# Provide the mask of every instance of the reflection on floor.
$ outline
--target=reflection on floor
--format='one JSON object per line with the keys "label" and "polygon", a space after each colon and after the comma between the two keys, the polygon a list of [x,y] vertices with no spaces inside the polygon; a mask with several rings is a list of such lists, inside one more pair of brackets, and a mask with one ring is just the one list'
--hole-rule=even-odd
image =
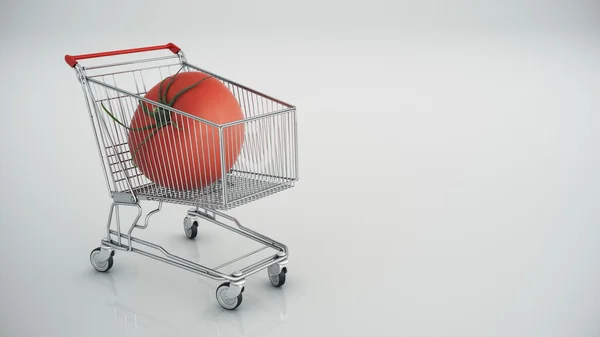
{"label": "reflection on floor", "polygon": [[[232,311],[227,311],[221,308],[214,301],[206,303],[206,309],[195,314],[197,320],[190,326],[180,326],[176,324],[169,318],[157,317],[146,312],[143,307],[135,307],[123,301],[119,296],[118,286],[110,273],[103,273],[94,275],[94,286],[99,285],[104,289],[102,296],[105,300],[107,310],[112,311],[116,326],[121,325],[123,330],[117,333],[118,336],[132,337],[137,336],[179,336],[194,331],[199,333],[203,336],[233,336],[260,337],[286,321],[287,313],[286,297],[284,292],[278,291],[266,301],[261,300],[248,292],[244,293],[245,298],[250,298],[252,302],[252,313],[244,312],[244,315],[239,315]],[[213,298],[217,283],[211,280],[199,279],[198,281],[210,294],[206,297]]]}

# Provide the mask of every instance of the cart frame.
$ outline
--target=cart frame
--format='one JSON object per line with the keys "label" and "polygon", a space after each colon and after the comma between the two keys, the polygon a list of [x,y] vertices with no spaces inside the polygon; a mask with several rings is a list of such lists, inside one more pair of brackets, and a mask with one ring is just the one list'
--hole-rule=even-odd
{"label": "cart frame", "polygon": [[[162,45],[72,56],[66,54],[65,61],[73,68],[82,87],[104,172],[107,188],[112,199],[106,226],[106,235],[101,241],[101,245],[90,253],[90,262],[97,271],[106,272],[112,268],[115,251],[132,252],[224,283],[216,288],[216,300],[225,309],[234,310],[241,304],[246,278],[262,270],[266,270],[271,284],[277,288],[285,284],[289,252],[286,245],[244,226],[235,218],[221,212],[293,187],[298,178],[297,124],[294,106],[271,97],[188,63],[182,50],[173,43]],[[132,154],[124,142],[118,140],[119,136],[110,126],[110,122],[97,106],[101,102],[116,101],[122,105],[124,99],[134,99],[140,102],[146,102],[214,128],[218,132],[221,149],[224,149],[224,130],[241,123],[260,123],[264,125],[277,124],[267,119],[274,118],[285,119],[285,125],[277,133],[282,138],[277,140],[285,144],[285,161],[278,161],[280,169],[276,175],[241,170],[226,172],[224,167],[220,180],[207,189],[186,194],[162,189],[151,182],[140,180],[141,174],[127,165],[125,156]],[[245,115],[243,120],[221,124],[213,123],[160,103],[146,99],[138,89],[136,93],[108,83],[101,79],[119,74],[131,74],[136,81],[136,70],[142,77],[142,71],[149,69],[163,69],[174,65],[194,71],[201,71],[220,80],[229,87],[238,99],[253,95],[267,101],[274,109],[249,116]],[[150,218],[162,210],[163,203],[191,206],[184,218],[183,225],[186,236],[192,240],[196,237],[200,221],[209,222],[259,243],[263,247],[211,268],[170,253],[162,246],[143,240],[132,235],[135,229],[143,230],[148,228]],[[87,67],[80,65],[79,60],[149,52],[169,50],[175,55],[141,59]],[[271,249],[275,252],[268,257],[230,273],[219,271],[224,267],[247,258],[266,249]],[[126,231],[121,230],[120,207],[134,207],[138,214]],[[142,201],[158,201],[158,206],[146,214],[143,224],[139,224],[143,212]],[[136,68],[93,75],[87,73],[91,70],[132,66]],[[178,60],[176,64],[143,68],[144,63],[161,62],[172,59]],[[106,93],[104,98],[99,98],[98,87]],[[234,186],[239,179],[240,188],[236,192],[230,185]],[[225,151],[221,151],[219,160],[224,164]],[[148,248],[161,254],[156,254],[140,247]],[[247,191],[246,186],[252,186],[252,191]]]}

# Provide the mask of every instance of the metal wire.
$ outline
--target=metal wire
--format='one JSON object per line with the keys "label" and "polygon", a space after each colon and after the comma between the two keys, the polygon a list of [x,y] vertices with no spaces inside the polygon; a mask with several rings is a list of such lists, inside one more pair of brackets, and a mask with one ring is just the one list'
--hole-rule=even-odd
{"label": "metal wire", "polygon": [[[103,73],[87,77],[85,82],[93,121],[101,151],[102,160],[106,167],[105,175],[110,184],[110,192],[130,192],[138,198],[220,209],[229,209],[292,187],[297,179],[297,144],[295,108],[288,104],[189,64],[171,64],[147,66]],[[222,124],[203,120],[184,111],[180,111],[144,98],[150,88],[178,71],[201,71],[224,84],[236,99],[243,113],[243,120]],[[170,122],[158,129],[151,129],[152,124]],[[146,112],[157,112],[161,113],[152,117]]]}

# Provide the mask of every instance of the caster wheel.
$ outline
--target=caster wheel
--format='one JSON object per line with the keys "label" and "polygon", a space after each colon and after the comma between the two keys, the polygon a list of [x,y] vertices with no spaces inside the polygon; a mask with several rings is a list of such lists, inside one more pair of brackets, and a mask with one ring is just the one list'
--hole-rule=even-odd
{"label": "caster wheel", "polygon": [[184,230],[187,237],[187,238],[192,239],[196,238],[198,231],[198,221],[192,219],[188,217],[185,217],[184,222]]}
{"label": "caster wheel", "polygon": [[113,261],[114,251],[111,251],[110,255],[107,260],[101,261],[102,249],[100,248],[96,248],[91,252],[90,257],[90,261],[92,265],[97,271],[101,272],[105,272],[109,271],[112,267],[113,265]]}
{"label": "caster wheel", "polygon": [[276,287],[280,287],[285,284],[286,279],[287,269],[285,266],[280,272],[279,274],[273,274],[270,268],[267,268],[269,279],[272,285]]}
{"label": "caster wheel", "polygon": [[[231,310],[235,309],[241,305],[243,297],[241,292],[237,297],[231,298],[227,298],[227,292],[231,283],[227,282],[222,284],[217,288],[216,293],[216,297],[218,302],[224,309]],[[244,290],[242,287],[242,292]]]}

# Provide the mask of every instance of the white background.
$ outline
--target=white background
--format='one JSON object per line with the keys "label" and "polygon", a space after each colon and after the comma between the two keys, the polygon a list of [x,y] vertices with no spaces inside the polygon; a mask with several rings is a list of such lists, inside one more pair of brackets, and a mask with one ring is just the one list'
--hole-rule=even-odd
{"label": "white background", "polygon": [[[600,4],[596,1],[440,1],[296,2],[6,1],[0,2],[0,92],[2,112],[0,119],[0,336],[7,336],[372,336],[527,336],[596,337],[600,335],[600,214],[599,210]],[[300,181],[296,188],[230,212],[245,224],[282,241],[291,248],[288,282],[282,289],[272,288],[263,272],[248,279],[243,304],[234,313],[222,310],[213,296],[217,283],[136,255],[117,253],[111,273],[95,273],[88,261],[89,252],[99,245],[110,204],[81,90],[72,70],[63,61],[64,55],[169,43],[179,44],[191,62],[298,106],[300,141]],[[201,226],[197,243],[184,239],[181,222],[186,207],[166,206],[143,236],[169,247],[172,251],[214,265],[247,247],[209,225]]]}

